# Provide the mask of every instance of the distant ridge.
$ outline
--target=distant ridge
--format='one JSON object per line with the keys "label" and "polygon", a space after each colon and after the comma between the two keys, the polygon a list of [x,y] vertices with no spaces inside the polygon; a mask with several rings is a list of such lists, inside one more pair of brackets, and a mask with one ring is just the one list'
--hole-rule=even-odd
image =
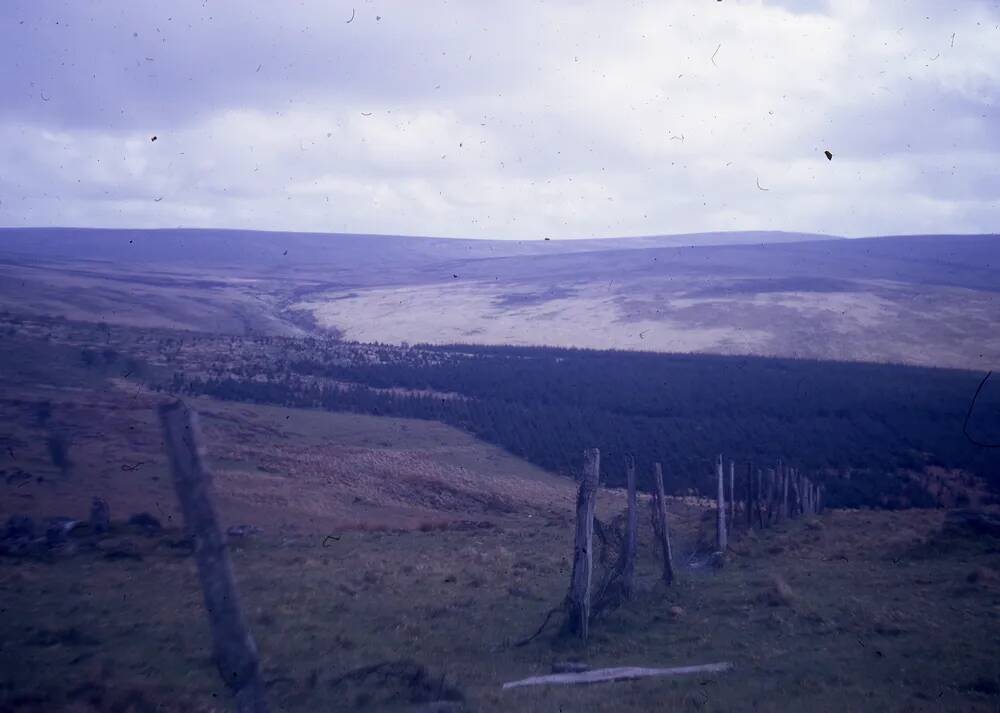
{"label": "distant ridge", "polygon": [[840,239],[829,235],[775,231],[735,231],[606,238],[502,240],[368,234],[292,232],[189,228],[121,229],[49,227],[45,228],[0,228],[0,253],[50,259],[103,260],[181,265],[194,264],[200,267],[215,265],[273,267],[303,262],[313,265],[319,263],[370,262],[369,257],[378,255],[385,263],[395,265],[412,257],[415,261],[503,257],[612,250],[717,245],[765,244]]}
{"label": "distant ridge", "polygon": [[360,342],[537,345],[647,351],[771,355],[987,369],[1000,367],[1000,239],[995,235],[922,235],[847,239],[820,234],[752,231],[570,240],[479,240],[406,236],[183,229],[135,230],[52,228],[0,228],[0,310],[22,314],[61,315],[74,319],[228,333],[323,334]]}

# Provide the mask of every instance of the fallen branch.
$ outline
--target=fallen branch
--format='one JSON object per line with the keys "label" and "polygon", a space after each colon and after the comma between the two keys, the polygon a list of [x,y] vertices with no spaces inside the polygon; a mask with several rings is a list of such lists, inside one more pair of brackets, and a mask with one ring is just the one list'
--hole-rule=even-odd
{"label": "fallen branch", "polygon": [[553,684],[582,684],[617,681],[651,677],[660,677],[704,673],[715,673],[729,671],[733,666],[728,662],[667,668],[624,667],[599,669],[578,673],[555,674],[532,677],[503,684],[502,689],[526,686]]}
{"label": "fallen branch", "polygon": [[551,619],[553,615],[566,610],[567,605],[565,603],[550,610],[545,617],[542,623],[535,633],[525,639],[524,639],[513,644],[514,647],[523,647],[541,635]]}

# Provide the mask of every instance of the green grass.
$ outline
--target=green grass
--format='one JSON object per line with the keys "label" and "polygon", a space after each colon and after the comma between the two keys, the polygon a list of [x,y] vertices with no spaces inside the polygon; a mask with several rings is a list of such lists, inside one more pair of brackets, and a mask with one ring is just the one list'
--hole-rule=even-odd
{"label": "green grass", "polygon": [[[681,579],[669,590],[658,582],[656,555],[643,509],[637,598],[595,622],[587,645],[546,634],[523,648],[509,645],[531,633],[567,590],[571,550],[570,484],[441,424],[198,400],[222,520],[262,525],[264,534],[233,547],[232,557],[245,611],[260,650],[273,711],[408,710],[430,684],[461,691],[472,711],[877,711],[996,711],[1000,705],[1000,560],[997,541],[942,537],[940,511],[832,512],[821,518],[735,539],[723,570],[688,570],[685,556],[712,531],[697,506],[670,501]],[[102,549],[48,562],[0,558],[0,711],[229,710],[232,704],[212,664],[207,622],[193,560],[168,545],[176,531],[154,539],[122,532],[99,544]],[[79,366],[75,350],[21,352],[13,341],[1,358],[21,365],[1,376],[0,424],[11,451],[0,455],[3,468],[21,467],[44,479],[22,485],[3,483],[0,513],[85,516],[91,494],[105,496],[116,519],[146,509],[170,522],[174,499],[153,410],[159,396],[109,385],[101,374]],[[723,675],[575,687],[499,688],[504,681],[550,672],[552,662],[571,658],[597,666],[640,665],[665,666],[732,660],[736,669]],[[54,420],[71,434],[75,474],[63,479],[46,460],[45,431],[31,424],[42,400],[52,401]],[[407,659],[427,668],[420,685],[339,683],[344,674],[360,667]],[[396,529],[431,514],[438,518],[427,532],[343,531],[351,518]],[[598,511],[605,521],[623,507],[621,492],[600,492]],[[128,540],[144,559],[106,560],[103,553]],[[494,529],[436,529],[448,521],[492,520]],[[430,496],[459,485],[464,489],[444,509]],[[496,501],[517,506],[511,515],[490,506]],[[325,526],[341,533],[324,547]],[[121,464],[141,462],[141,470],[123,471]]]}
{"label": "green grass", "polygon": [[[682,571],[679,583],[669,590],[658,583],[649,532],[643,533],[639,597],[596,622],[587,645],[554,637],[555,628],[522,649],[509,645],[535,630],[546,611],[563,597],[568,578],[571,529],[565,524],[515,524],[494,530],[348,534],[324,548],[318,536],[284,541],[264,536],[232,550],[245,610],[260,648],[270,697],[277,710],[406,710],[408,687],[334,684],[348,670],[389,660],[409,659],[426,666],[432,678],[462,691],[470,708],[477,711],[808,710],[995,711],[1000,703],[1000,593],[994,576],[1000,562],[995,545],[938,537],[939,513],[844,513],[739,539],[725,568],[715,571]],[[183,709],[223,707],[227,696],[211,664],[208,632],[192,559],[181,557],[161,540],[134,537],[144,561],[107,561],[89,552],[52,563],[4,561],[0,573],[0,689],[8,700],[33,691],[50,697],[39,709],[51,709],[71,691],[85,685],[107,705],[130,694]],[[687,664],[729,660],[737,667],[729,674],[576,687],[542,687],[500,691],[502,682],[549,671],[553,660],[582,660],[594,666]],[[780,577],[791,591],[776,597],[774,577]],[[981,567],[977,582],[967,578]]]}

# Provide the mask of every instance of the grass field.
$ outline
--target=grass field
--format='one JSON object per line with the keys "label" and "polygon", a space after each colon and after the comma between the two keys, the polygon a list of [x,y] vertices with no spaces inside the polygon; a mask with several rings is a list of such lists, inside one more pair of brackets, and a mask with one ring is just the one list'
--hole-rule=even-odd
{"label": "grass field", "polygon": [[[192,399],[199,412],[224,526],[246,524],[262,528],[258,535],[232,540],[232,558],[245,610],[259,647],[273,711],[412,711],[429,700],[452,699],[469,711],[996,711],[1000,706],[1000,552],[996,538],[944,531],[947,511],[838,511],[735,538],[725,568],[689,567],[711,548],[712,513],[696,500],[669,499],[680,579],[669,589],[660,583],[645,502],[641,519],[637,598],[595,621],[588,645],[556,637],[556,625],[525,647],[511,645],[533,632],[568,590],[574,485],[442,424]],[[0,557],[0,711],[222,711],[232,706],[212,662],[207,622],[190,552],[183,544],[154,410],[162,398],[129,379],[79,365],[79,350],[55,346],[35,355],[10,339],[0,349],[6,369],[0,374],[0,515],[85,517],[94,494],[109,501],[116,531],[71,553],[59,547],[40,557]],[[730,660],[736,668],[722,675],[574,687],[500,689],[503,682],[551,671],[552,663],[571,659],[595,666],[670,666]],[[70,469],[55,468],[45,440],[58,431],[69,442]],[[601,490],[597,515],[606,522],[624,508],[621,491]],[[166,530],[151,536],[123,522],[141,510],[161,519]]]}
{"label": "grass field", "polygon": [[[340,335],[359,341],[528,345],[795,357],[986,369],[999,363],[996,236],[925,236],[863,240],[786,241],[790,236],[750,234],[711,237],[728,245],[645,238],[603,241],[462,241],[283,234],[164,231],[0,230],[0,310],[130,326],[188,329],[217,334]],[[579,329],[582,323],[601,324],[601,329]]]}
{"label": "grass field", "polygon": [[[564,512],[573,498],[571,483],[439,423],[231,403],[197,398],[190,401],[199,414],[218,493],[220,511],[226,524],[252,523],[272,533],[314,533],[334,530],[407,528],[514,513]],[[154,407],[165,398],[141,391],[139,386],[122,383],[102,391],[49,389],[11,390],[0,403],[0,420],[5,426],[10,449],[0,457],[5,472],[28,471],[34,478],[9,482],[0,514],[86,517],[92,494],[107,499],[115,515],[149,511],[167,523],[177,512]],[[51,463],[46,447],[47,432],[54,427],[33,424],[34,413],[44,401],[50,406],[58,431],[68,434],[72,473],[63,476]]]}
{"label": "grass field", "polygon": [[[412,710],[415,703],[441,697],[461,697],[472,711],[642,710],[995,711],[1000,701],[1000,584],[996,544],[940,535],[939,512],[837,512],[738,540],[725,568],[711,571],[682,569],[680,581],[669,590],[657,582],[649,531],[642,532],[639,598],[596,622],[588,646],[554,637],[555,627],[525,648],[509,645],[536,629],[546,611],[566,594],[571,532],[569,520],[504,522],[492,529],[344,533],[335,542],[316,536],[251,538],[233,548],[234,564],[246,611],[260,648],[270,698],[277,710]],[[150,538],[125,532],[103,541],[97,551],[50,562],[6,561],[0,570],[2,699],[5,710],[224,710],[228,699],[211,662],[206,620],[191,559],[169,545],[176,532]],[[502,682],[549,671],[554,660],[578,660],[594,665],[676,665],[728,660],[736,664],[732,673],[686,679],[500,691]],[[388,661],[407,661],[402,678],[341,680],[351,670]],[[698,509],[671,504],[682,537],[691,543],[701,520]],[[143,559],[107,559],[122,549]],[[602,492],[606,508],[619,502]]]}

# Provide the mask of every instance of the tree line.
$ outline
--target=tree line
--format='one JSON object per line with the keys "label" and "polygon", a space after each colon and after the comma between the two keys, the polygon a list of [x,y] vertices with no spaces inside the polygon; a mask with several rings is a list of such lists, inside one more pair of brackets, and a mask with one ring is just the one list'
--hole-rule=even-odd
{"label": "tree line", "polygon": [[636,454],[640,488],[650,490],[652,462],[664,463],[668,491],[709,493],[715,454],[767,467],[781,458],[826,484],[829,506],[930,506],[936,503],[918,479],[903,475],[933,466],[966,470],[1000,487],[1000,451],[975,444],[1000,435],[1000,383],[982,390],[971,415],[968,408],[983,374],[957,370],[777,358],[683,355],[568,349],[453,345],[396,348],[379,345],[379,361],[351,362],[310,357],[286,359],[263,380],[231,376],[186,379],[178,374],[168,388],[227,399],[436,420],[454,425],[549,470],[571,475],[579,472],[583,449],[597,446],[605,456],[602,474],[607,485],[625,484],[625,453]]}

